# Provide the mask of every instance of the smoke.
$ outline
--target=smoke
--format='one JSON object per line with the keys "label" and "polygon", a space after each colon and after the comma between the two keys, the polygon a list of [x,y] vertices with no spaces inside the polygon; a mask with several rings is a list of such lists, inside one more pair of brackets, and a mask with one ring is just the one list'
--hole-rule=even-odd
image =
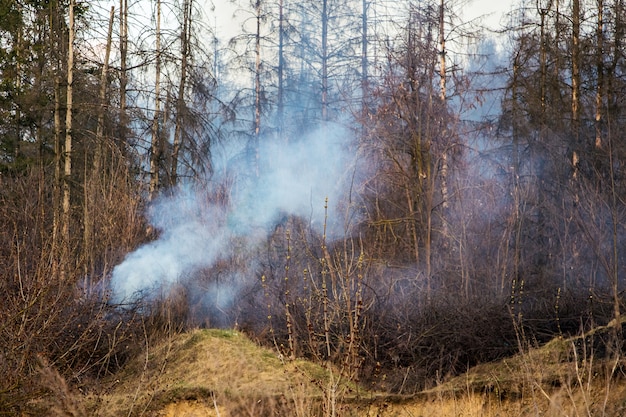
{"label": "smoke", "polygon": [[[158,239],[142,246],[130,254],[113,270],[110,283],[112,301],[121,303],[166,296],[175,284],[186,282],[200,270],[212,267],[221,260],[229,258],[235,239],[238,253],[252,254],[272,228],[287,216],[299,216],[321,231],[325,220],[325,199],[330,202],[329,216],[338,217],[333,209],[347,193],[344,185],[350,174],[348,160],[345,156],[344,147],[349,136],[345,129],[333,125],[288,144],[277,144],[262,138],[258,156],[258,176],[254,176],[255,166],[236,164],[229,155],[241,154],[231,149],[224,149],[221,154],[217,152],[213,162],[217,173],[207,183],[208,191],[198,192],[198,188],[186,187],[158,199],[151,205],[147,215],[149,223],[160,233]],[[235,300],[237,290],[245,280],[240,277],[235,280],[223,280],[206,288],[223,304]],[[227,178],[237,178],[228,190],[230,202],[210,197]],[[331,238],[342,233],[343,228],[334,221],[328,223],[327,235]]]}
{"label": "smoke", "polygon": [[167,293],[172,285],[195,270],[208,266],[217,259],[225,243],[228,230],[211,221],[211,217],[219,218],[219,213],[215,207],[207,207],[205,213],[199,201],[190,189],[185,189],[176,195],[160,199],[151,207],[148,217],[151,224],[161,232],[158,239],[142,246],[127,256],[124,261],[113,269],[111,284],[113,299],[118,302],[131,301],[140,296],[151,298],[161,293]]}

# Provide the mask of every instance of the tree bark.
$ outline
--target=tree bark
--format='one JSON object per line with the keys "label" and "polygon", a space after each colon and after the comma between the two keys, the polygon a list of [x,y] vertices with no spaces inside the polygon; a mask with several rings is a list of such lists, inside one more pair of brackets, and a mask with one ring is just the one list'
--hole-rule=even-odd
{"label": "tree bark", "polygon": [[[577,160],[580,156],[575,154],[581,145],[580,142],[580,82],[581,84],[580,69],[581,62],[580,53],[580,0],[572,0],[572,60],[571,64],[572,76],[572,91],[571,98],[572,102],[571,106],[572,116],[572,131],[574,143],[573,162],[574,168],[576,168]],[[576,169],[573,173],[576,174]]]}
{"label": "tree bark", "polygon": [[260,173],[259,160],[259,145],[261,125],[261,17],[261,0],[256,0],[255,8],[256,16],[255,50],[255,108],[253,148],[254,154],[254,167],[256,176],[259,177]]}
{"label": "tree bark", "polygon": [[596,69],[597,75],[595,105],[595,118],[594,122],[595,134],[595,147],[599,149],[602,147],[602,108],[604,100],[603,94],[604,74],[603,52],[604,48],[604,19],[603,14],[604,4],[604,0],[597,0],[597,14],[596,37]]}
{"label": "tree bark", "polygon": [[160,127],[161,107],[160,87],[161,67],[161,0],[156,0],[156,43],[155,47],[156,55],[155,78],[155,107],[152,124],[152,139],[151,143],[150,174],[149,199],[152,200],[156,197],[160,184],[160,178],[159,174],[161,155],[161,131]]}
{"label": "tree bark", "polygon": [[[361,91],[362,97],[361,108],[362,116],[365,117],[367,110],[367,104],[368,86],[369,82],[368,77],[368,15],[367,11],[368,7],[368,0],[362,0],[362,18],[361,49]],[[364,125],[365,120],[363,122]]]}
{"label": "tree bark", "polygon": [[176,109],[176,123],[173,144],[171,174],[171,185],[175,187],[178,182],[178,167],[180,150],[183,143],[183,128],[185,107],[185,95],[189,49],[189,41],[191,30],[191,20],[192,0],[183,0],[183,27],[181,33],[181,70]]}
{"label": "tree bark", "polygon": [[64,156],[63,191],[62,213],[63,212],[62,231],[63,243],[64,247],[68,247],[70,240],[71,190],[72,162],[72,146],[73,134],[72,130],[73,114],[73,78],[74,56],[74,39],[75,35],[74,22],[74,14],[75,0],[70,0],[69,7],[68,49],[67,62],[67,77],[66,106]]}
{"label": "tree bark", "polygon": [[285,64],[284,55],[284,42],[285,38],[284,19],[284,7],[283,0],[279,0],[279,31],[278,54],[278,63],[277,74],[278,78],[277,105],[277,116],[278,136],[281,143],[285,140],[283,132],[284,130],[284,68]]}
{"label": "tree bark", "polygon": [[[439,54],[440,97],[440,99],[444,106],[447,100],[446,56],[445,33],[445,0],[441,0],[439,8],[439,45],[440,49]],[[447,224],[445,217],[445,213],[449,206],[448,195],[448,174],[449,166],[447,148],[447,143],[444,142],[441,153],[441,186],[442,208],[443,213],[442,220],[442,233],[445,239],[448,235]],[[445,125],[446,121],[442,119],[441,133],[442,139],[446,142],[447,130]]]}
{"label": "tree bark", "polygon": [[325,127],[328,120],[328,0],[323,0],[321,21],[322,27],[321,41],[322,55],[322,81],[321,110],[322,122]]}
{"label": "tree bark", "polygon": [[63,146],[62,142],[61,107],[61,82],[59,74],[55,75],[54,92],[54,138],[55,164],[53,194],[53,221],[52,230],[53,254],[60,247],[61,226],[61,207],[62,169],[62,152]]}
{"label": "tree bark", "polygon": [[548,16],[552,7],[552,0],[548,0],[546,5],[539,3],[546,0],[537,0],[537,11],[540,16],[540,53],[539,57],[540,71],[540,119],[541,137],[543,137],[546,124],[547,76],[547,43],[546,26],[547,24],[546,19]]}
{"label": "tree bark", "polygon": [[120,93],[120,106],[119,111],[120,129],[120,140],[124,143],[126,142],[127,126],[128,125],[126,109],[127,108],[126,99],[128,78],[127,77],[127,61],[128,39],[128,0],[120,0]]}
{"label": "tree bark", "polygon": [[83,214],[83,249],[86,261],[85,267],[88,271],[95,264],[94,231],[95,226],[94,211],[98,204],[99,190],[97,185],[101,183],[103,175],[102,169],[103,165],[104,143],[104,129],[105,115],[107,111],[106,95],[107,91],[109,63],[112,39],[113,25],[115,14],[115,10],[112,5],[110,13],[104,61],[102,65],[99,90],[99,111],[97,120],[95,142],[95,149],[92,168],[90,173],[87,173],[87,166],[85,164]]}

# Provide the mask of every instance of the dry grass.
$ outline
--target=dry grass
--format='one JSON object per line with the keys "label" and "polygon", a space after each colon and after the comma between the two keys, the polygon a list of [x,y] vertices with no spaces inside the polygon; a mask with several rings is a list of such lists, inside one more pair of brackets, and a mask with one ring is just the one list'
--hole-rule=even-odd
{"label": "dry grass", "polygon": [[[169,415],[182,415],[200,407],[208,415],[257,415],[260,409],[287,407],[294,409],[308,410],[323,397],[329,374],[324,368],[303,360],[285,361],[274,351],[259,347],[239,332],[223,330],[197,330],[177,336],[147,351],[145,356],[134,361],[119,375],[109,382],[107,388],[93,400],[92,411],[97,416],[152,415],[159,410],[168,410]],[[346,393],[352,391],[352,387],[342,383],[336,390]]]}
{"label": "dry grass", "polygon": [[[440,406],[438,415],[460,415],[453,412],[441,412],[441,410],[450,410],[459,402],[469,402],[481,405],[479,413],[470,415],[492,416],[527,415],[560,416],[603,416],[626,415],[626,381],[625,376],[626,362],[620,354],[611,353],[610,349],[614,328],[601,325],[585,335],[568,338],[557,338],[539,348],[530,348],[513,357],[492,363],[482,364],[471,369],[464,375],[454,378],[423,394],[440,399],[445,406]],[[473,408],[466,404],[467,409]]]}
{"label": "dry grass", "polygon": [[585,338],[557,339],[541,348],[533,349],[503,361],[477,366],[462,376],[450,379],[434,389],[412,396],[393,396],[372,393],[361,389],[358,397],[354,386],[342,383],[338,373],[330,374],[326,368],[301,360],[287,361],[271,350],[259,347],[239,332],[220,330],[197,330],[178,335],[148,350],[146,355],[135,360],[88,401],[89,416],[208,416],[221,417],[274,415],[287,416],[360,416],[364,417],[471,416],[606,416],[623,415],[626,411],[626,385],[621,377],[622,360],[579,355]]}

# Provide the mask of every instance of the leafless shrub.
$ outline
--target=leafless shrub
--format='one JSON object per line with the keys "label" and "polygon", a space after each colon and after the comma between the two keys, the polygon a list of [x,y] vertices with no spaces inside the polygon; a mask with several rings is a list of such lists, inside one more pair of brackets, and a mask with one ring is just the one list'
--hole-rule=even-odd
{"label": "leafless shrub", "polygon": [[48,391],[48,395],[44,402],[46,411],[50,416],[61,417],[83,417],[88,415],[79,394],[75,393],[69,386],[64,377],[54,368],[53,368],[43,356],[38,356],[38,374],[41,378],[38,384]]}
{"label": "leafless shrub", "polygon": [[[139,322],[134,310],[121,310],[107,302],[107,291],[104,279],[111,264],[119,260],[125,246],[135,244],[141,239],[142,221],[128,210],[134,200],[120,177],[116,177],[120,182],[106,192],[110,194],[109,207],[111,211],[96,217],[97,242],[94,246],[82,247],[80,238],[62,248],[52,230],[54,206],[48,193],[44,192],[43,183],[48,177],[36,167],[24,174],[13,177],[0,176],[0,217],[7,221],[0,232],[0,268],[7,273],[0,284],[3,300],[0,310],[0,342],[3,352],[0,356],[0,373],[7,376],[0,383],[0,408],[10,415],[26,411],[41,393],[41,386],[36,383],[42,369],[55,393],[62,389],[88,388],[93,381],[118,369],[134,351]],[[59,257],[60,250],[67,250],[73,257]],[[78,229],[78,219],[74,218],[73,233]],[[46,358],[46,364],[41,366],[39,358]],[[119,242],[122,248],[117,247],[113,242]]]}

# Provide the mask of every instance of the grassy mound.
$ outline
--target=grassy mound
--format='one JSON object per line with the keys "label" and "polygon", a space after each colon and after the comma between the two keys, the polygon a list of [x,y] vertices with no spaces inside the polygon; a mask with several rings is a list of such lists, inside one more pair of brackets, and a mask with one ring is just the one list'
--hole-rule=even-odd
{"label": "grassy mound", "polygon": [[[433,398],[460,399],[483,398],[481,415],[626,415],[626,362],[619,350],[622,343],[621,335],[616,335],[613,326],[600,326],[583,335],[567,338],[556,338],[541,347],[520,347],[521,353],[498,362],[481,364],[468,370],[465,374],[451,379],[421,394]],[[494,413],[485,413],[490,409]]]}
{"label": "grassy mound", "polygon": [[172,337],[152,349],[148,348],[144,356],[135,360],[113,379],[103,391],[95,397],[89,408],[92,415],[102,416],[167,415],[213,415],[228,416],[263,415],[275,411],[282,415],[319,415],[325,407],[339,406],[338,400],[356,396],[358,389],[330,370],[303,360],[286,361],[275,351],[260,347],[236,330],[207,330],[197,330]]}
{"label": "grassy mound", "polygon": [[[230,330],[197,330],[172,336],[155,346],[147,348],[143,355],[132,361],[120,372],[87,397],[78,395],[80,402],[66,403],[82,412],[65,413],[61,415],[120,416],[216,416],[220,417],[239,416],[379,416],[388,417],[441,416],[626,415],[625,360],[607,348],[614,339],[612,328],[601,327],[582,336],[565,339],[560,337],[541,347],[524,349],[522,353],[502,361],[476,366],[463,375],[444,381],[435,388],[410,396],[393,396],[369,392],[350,383],[333,369],[302,360],[286,360],[274,350],[259,347],[243,334]],[[59,391],[59,397],[67,398],[66,393]]]}

